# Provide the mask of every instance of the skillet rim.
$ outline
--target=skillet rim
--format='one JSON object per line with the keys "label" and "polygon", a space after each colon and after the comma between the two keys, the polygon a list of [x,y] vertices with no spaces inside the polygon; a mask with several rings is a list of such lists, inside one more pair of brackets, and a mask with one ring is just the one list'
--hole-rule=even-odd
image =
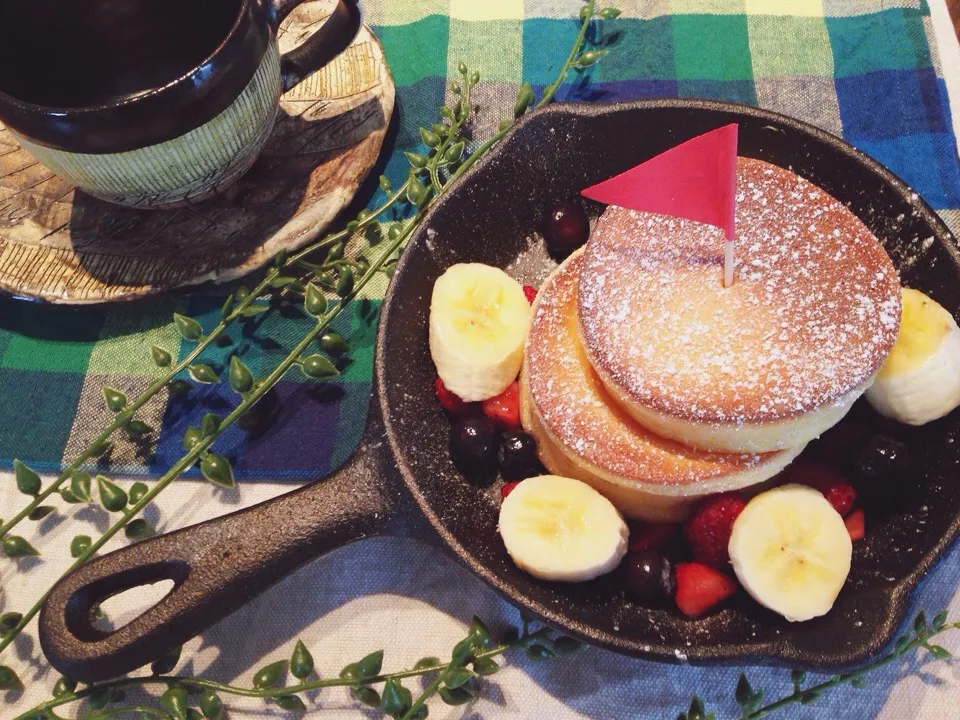
{"label": "skillet rim", "polygon": [[870,596],[884,600],[885,617],[876,634],[853,649],[838,647],[835,652],[817,657],[790,644],[784,636],[778,641],[682,647],[661,642],[638,642],[577,621],[520,591],[467,549],[444,524],[419,487],[419,483],[398,440],[388,402],[385,373],[387,330],[398,288],[410,271],[408,248],[424,241],[431,219],[449,203],[457,201],[457,195],[500,154],[509,150],[515,136],[532,124],[547,122],[553,117],[576,116],[591,118],[619,112],[668,109],[717,112],[749,117],[798,132],[851,158],[914,206],[922,221],[932,229],[936,241],[948,252],[955,267],[960,268],[960,247],[946,224],[916,191],[891,171],[838,136],[787,115],[742,104],[715,100],[665,98],[605,103],[553,103],[522,117],[485,156],[453,183],[429,209],[402,252],[382,305],[376,339],[374,384],[389,446],[399,474],[424,516],[455,557],[512,604],[535,613],[548,624],[597,646],[630,656],[674,664],[725,665],[753,662],[817,670],[846,669],[860,666],[889,645],[904,624],[910,597],[927,574],[960,536],[960,512],[953,519],[948,528],[909,573],[892,586],[869,591]]}

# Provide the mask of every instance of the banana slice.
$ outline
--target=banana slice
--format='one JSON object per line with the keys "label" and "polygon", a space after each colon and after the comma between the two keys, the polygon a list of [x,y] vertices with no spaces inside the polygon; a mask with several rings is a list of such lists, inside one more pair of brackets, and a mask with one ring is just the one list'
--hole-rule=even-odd
{"label": "banana slice", "polygon": [[520,284],[500,269],[482,264],[473,263],[452,265],[434,284],[429,321],[429,341],[431,354],[440,377],[447,388],[467,402],[484,400],[500,394],[516,379],[522,364],[524,343],[530,326],[531,309]]}
{"label": "banana slice", "polygon": [[753,498],[735,521],[728,546],[733,568],[741,584],[756,601],[792,621],[804,621],[826,614],[833,605],[849,573],[851,563],[852,543],[843,519],[821,493],[807,486],[789,484],[760,494]]}
{"label": "banana slice", "polygon": [[917,290],[903,288],[902,293],[902,309],[900,330],[896,341],[885,363],[881,368],[873,385],[866,392],[867,401],[881,414],[911,425],[921,425],[944,416],[960,405],[960,329],[951,314],[938,303]]}
{"label": "banana slice", "polygon": [[611,503],[591,487],[580,481],[558,476],[539,476],[522,481],[503,501],[499,517],[499,529],[509,555],[520,568],[539,578],[550,580],[572,582],[586,581],[613,570],[627,551],[628,529],[621,515]]}

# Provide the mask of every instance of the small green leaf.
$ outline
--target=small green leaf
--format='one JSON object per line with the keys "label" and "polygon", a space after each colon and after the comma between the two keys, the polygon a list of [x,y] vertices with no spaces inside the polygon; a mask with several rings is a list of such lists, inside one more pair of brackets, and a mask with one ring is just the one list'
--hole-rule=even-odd
{"label": "small green leaf", "polygon": [[806,673],[802,671],[798,670],[791,670],[791,681],[795,687],[799,687],[803,685],[806,680]]}
{"label": "small green leaf", "polygon": [[345,297],[351,293],[354,287],[354,276],[352,270],[347,267],[340,268],[340,271],[336,286],[336,294],[341,297]]}
{"label": "small green leaf", "polygon": [[254,675],[253,682],[253,687],[257,689],[263,689],[277,687],[281,686],[283,678],[288,668],[288,663],[285,659],[267,665],[262,668]]}
{"label": "small green leaf", "polygon": [[446,124],[440,123],[433,123],[431,126],[431,130],[442,139],[446,136],[450,129]]}
{"label": "small green leaf", "polygon": [[105,708],[109,703],[111,698],[109,689],[105,688],[100,689],[96,689],[92,694],[88,696],[88,703],[91,709],[98,710]]}
{"label": "small green leaf", "polygon": [[0,615],[0,636],[8,635],[18,627],[23,617],[22,613],[14,612],[8,612]]}
{"label": "small green leaf", "polygon": [[859,676],[852,679],[850,683],[853,688],[859,689],[863,689],[866,685],[866,680],[863,676]]}
{"label": "small green leaf", "polygon": [[39,493],[42,485],[41,480],[38,474],[19,460],[14,460],[13,465],[15,473],[15,478],[18,490],[23,494],[36,497]]}
{"label": "small green leaf", "polygon": [[53,689],[53,697],[57,698],[67,694],[73,693],[76,689],[78,684],[77,681],[68,678],[62,675],[58,680]]}
{"label": "small green leaf", "polygon": [[446,687],[453,689],[461,687],[475,676],[473,672],[464,668],[453,668],[447,675],[445,683]]}
{"label": "small green leaf", "polygon": [[70,553],[73,558],[78,558],[86,552],[92,546],[92,541],[90,537],[85,535],[77,535],[71,542],[70,549]]}
{"label": "small green leaf", "polygon": [[151,671],[153,675],[164,675],[170,673],[176,666],[179,662],[181,655],[182,646],[176,646],[168,651],[162,656],[151,663]]}
{"label": "small green leaf", "polygon": [[441,699],[446,705],[457,706],[462,705],[470,701],[473,697],[468,691],[461,687],[455,688],[450,688],[442,687],[437,691]]}
{"label": "small green leaf", "polygon": [[186,689],[180,686],[176,686],[168,689],[159,699],[159,706],[179,720],[187,720],[187,712],[188,694]]}
{"label": "small green leaf", "polygon": [[461,141],[449,146],[443,155],[442,162],[443,164],[456,163],[461,159],[465,146],[465,142]]}
{"label": "small green leaf", "polygon": [[411,167],[418,170],[426,167],[428,160],[427,156],[419,153],[418,153],[408,151],[404,153]]}
{"label": "small green leaf", "polygon": [[383,689],[380,708],[383,713],[392,716],[399,716],[405,713],[410,707],[412,703],[412,695],[410,691],[402,686],[398,680],[391,678],[386,681]]}
{"label": "small green leaf", "polygon": [[55,512],[56,508],[52,506],[38,506],[31,511],[28,516],[28,519],[32,521],[38,521]]}
{"label": "small green leaf", "polygon": [[360,679],[365,679],[373,677],[379,674],[382,667],[383,655],[383,651],[378,651],[369,654],[360,660],[357,664]]}
{"label": "small green leaf", "polygon": [[472,658],[475,653],[477,645],[474,639],[468,636],[455,645],[451,655],[451,663],[455,666],[462,666],[468,663]]}
{"label": "small green leaf", "polygon": [[945,625],[948,617],[948,613],[945,609],[936,615],[932,621],[931,626],[934,631],[940,631]]}
{"label": "small green leaf", "polygon": [[579,69],[585,69],[595,64],[606,55],[608,51],[605,49],[592,49],[584,52],[575,61],[574,66]]}
{"label": "small green leaf", "polygon": [[361,703],[370,707],[379,709],[381,702],[379,694],[376,690],[367,686],[361,686],[352,690],[352,693]]}
{"label": "small green leaf", "polygon": [[187,720],[203,720],[203,715],[199,710],[192,708],[187,708]]}
{"label": "small green leaf", "polygon": [[379,186],[382,191],[389,194],[392,190],[392,186],[389,178],[382,174],[379,179]]}
{"label": "small green leaf", "polygon": [[124,531],[127,538],[132,539],[141,539],[149,536],[154,533],[153,527],[144,519],[139,518],[133,520],[125,526]]}
{"label": "small green leaf", "polygon": [[300,366],[303,373],[308,377],[315,379],[325,379],[339,375],[339,372],[333,364],[325,356],[318,354],[313,354],[303,359]]}
{"label": "small green leaf", "polygon": [[514,109],[514,117],[521,117],[533,103],[535,99],[535,95],[529,82],[525,82],[517,91]]}
{"label": "small green leaf", "polygon": [[174,313],[174,322],[179,333],[183,339],[190,341],[195,341],[200,338],[202,331],[202,327],[198,321],[178,313]]}
{"label": "small green leaf", "polygon": [[70,489],[75,497],[84,502],[89,502],[92,500],[91,491],[91,478],[88,472],[78,470],[73,473],[71,477],[71,482]]}
{"label": "small green leaf", "polygon": [[240,303],[247,299],[249,297],[250,293],[249,289],[245,286],[241,285],[235,290],[234,295],[237,302]]}
{"label": "small green leaf", "polygon": [[428,717],[429,711],[428,705],[419,705],[415,710],[408,712],[408,720],[424,720]]}
{"label": "small green leaf", "polygon": [[127,506],[128,498],[127,493],[103,475],[98,475],[96,478],[101,503],[105,509],[111,512],[120,512]]}
{"label": "small green leaf", "polygon": [[228,319],[233,311],[235,304],[235,297],[233,293],[226,296],[221,307],[221,317],[224,321]]}
{"label": "small green leaf", "polygon": [[59,492],[64,502],[71,504],[77,504],[85,502],[76,497],[76,496],[69,488],[61,488]]}
{"label": "small green leaf", "polygon": [[219,429],[222,418],[215,413],[210,412],[205,414],[201,420],[199,431],[201,438],[206,438],[211,437],[216,434]]}
{"label": "small green leaf", "polygon": [[7,535],[2,540],[2,544],[5,555],[9,558],[16,558],[30,556],[37,556],[40,554],[30,543],[20,536]]}
{"label": "small green leaf", "polygon": [[487,676],[495,674],[500,668],[499,664],[491,658],[481,658],[474,661],[473,666],[474,672],[482,676]]}
{"label": "small green leaf", "polygon": [[589,6],[585,6],[580,9],[579,14],[579,19],[581,24],[590,18],[590,13],[591,11]]}
{"label": "small green leaf", "polygon": [[534,660],[543,659],[554,657],[553,651],[543,645],[537,644],[533,644],[527,648],[526,653],[527,657]]}
{"label": "small green leaf", "polygon": [[484,646],[490,643],[491,637],[489,631],[486,626],[480,618],[473,616],[468,627],[468,636],[478,645]]}
{"label": "small green leaf", "polygon": [[241,316],[245,318],[251,318],[268,311],[271,306],[262,304],[256,305],[251,304],[244,308],[240,313]]}
{"label": "small green leaf", "polygon": [[182,379],[176,379],[169,382],[167,386],[170,395],[175,396],[182,395],[190,391],[192,387],[190,383]]}
{"label": "small green leaf", "polygon": [[275,698],[276,704],[282,709],[289,711],[305,711],[307,708],[301,698],[295,695],[283,695]]}
{"label": "small green leaf", "polygon": [[460,75],[466,75],[468,71],[467,65],[462,60],[458,62],[457,68]]}
{"label": "small green leaf", "polygon": [[209,384],[218,382],[219,378],[217,374],[210,365],[203,363],[195,363],[188,366],[188,371],[191,377],[196,381],[200,383]]}
{"label": "small green leaf", "polygon": [[290,671],[293,676],[302,680],[308,677],[314,669],[314,661],[312,656],[301,640],[298,640],[293,651],[290,663]]}
{"label": "small green leaf", "polygon": [[140,420],[132,419],[124,427],[125,430],[130,438],[140,438],[152,432],[153,428]]}
{"label": "small green leaf", "polygon": [[322,316],[326,311],[328,303],[323,291],[313,283],[309,283],[306,288],[304,305],[306,312],[313,316]]}
{"label": "small green leaf", "polygon": [[10,668],[6,666],[0,666],[0,690],[6,690],[21,686],[21,683],[16,673]]}
{"label": "small green leaf", "polygon": [[439,113],[441,117],[448,119],[453,119],[453,111],[449,106],[445,105],[441,105],[439,109]]}
{"label": "small green leaf", "polygon": [[925,612],[922,610],[917,613],[913,625],[914,631],[918,634],[925,634],[927,627]]}
{"label": "small green leaf", "polygon": [[810,690],[803,693],[800,699],[800,704],[805,705],[809,704],[817,700],[820,696],[820,692]]}
{"label": "small green leaf", "polygon": [[441,143],[441,139],[437,134],[430,130],[421,127],[419,130],[420,135],[423,142],[426,146],[431,148],[436,147]]}
{"label": "small green leaf", "polygon": [[706,720],[706,712],[703,704],[698,696],[694,695],[687,713],[688,720]]}
{"label": "small green leaf", "polygon": [[147,485],[138,481],[132,485],[129,491],[129,498],[131,503],[136,504],[148,493],[149,489]]}
{"label": "small green leaf", "polygon": [[223,702],[217,694],[209,689],[205,689],[201,694],[198,703],[200,709],[204,717],[208,720],[221,720],[224,710]]}
{"label": "small green leaf", "polygon": [[154,345],[151,348],[151,357],[155,365],[162,368],[170,366],[172,362],[172,355],[164,349]]}
{"label": "small green leaf", "polygon": [[584,644],[578,640],[568,636],[559,636],[553,643],[553,650],[559,655],[567,655],[581,650],[584,646]]}
{"label": "small green leaf", "polygon": [[228,377],[230,386],[236,393],[246,393],[253,387],[254,379],[252,374],[248,367],[235,355],[231,357]]}
{"label": "small green leaf", "polygon": [[451,91],[454,95],[458,95],[462,94],[462,88],[458,82],[452,82],[450,86]]}
{"label": "small green leaf", "polygon": [[278,275],[270,280],[270,286],[273,288],[278,289],[286,287],[296,282],[296,277]]}
{"label": "small green leaf", "polygon": [[436,667],[440,666],[443,663],[439,657],[425,657],[417,661],[413,669],[418,670]]}
{"label": "small green leaf", "polygon": [[124,409],[127,403],[127,398],[125,394],[115,389],[108,387],[103,387],[102,391],[105,401],[106,407],[112,412],[117,413]]}
{"label": "small green leaf", "polygon": [[474,70],[471,74],[469,78],[469,83],[472,85],[476,85],[480,80],[481,76],[479,70]]}
{"label": "small green leaf", "polygon": [[201,432],[196,426],[188,426],[184,433],[182,441],[182,446],[184,450],[189,452],[191,450],[203,439]]}
{"label": "small green leaf", "polygon": [[341,670],[339,677],[344,680],[356,680],[359,676],[360,672],[358,663],[350,663]]}
{"label": "small green leaf", "polygon": [[600,18],[606,20],[610,20],[615,19],[621,15],[621,10],[611,7],[601,10],[598,14]]}
{"label": "small green leaf", "polygon": [[418,207],[426,198],[427,190],[423,183],[415,176],[411,176],[409,179],[407,189],[407,198],[410,203]]}
{"label": "small green leaf", "polygon": [[350,347],[341,335],[334,331],[328,330],[322,334],[319,340],[320,347],[326,352],[333,356],[339,356],[349,351]]}
{"label": "small green leaf", "polygon": [[231,488],[235,486],[235,478],[233,474],[232,467],[228,460],[224,457],[214,453],[210,453],[201,460],[200,467],[201,474],[208,480],[219,486],[226,488]]}
{"label": "small green leaf", "polygon": [[926,645],[925,647],[935,659],[942,660],[952,658],[952,653],[941,646],[937,645]]}

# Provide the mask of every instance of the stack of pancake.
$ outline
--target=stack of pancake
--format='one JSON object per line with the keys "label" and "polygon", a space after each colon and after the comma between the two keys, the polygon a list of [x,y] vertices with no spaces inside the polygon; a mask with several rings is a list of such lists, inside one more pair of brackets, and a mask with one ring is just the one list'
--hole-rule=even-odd
{"label": "stack of pancake", "polygon": [[829,194],[789,171],[758,160],[739,158],[737,172],[737,276],[733,287],[723,288],[723,236],[719,229],[692,221],[609,206],[599,219],[586,246],[564,262],[540,289],[526,346],[521,381],[522,424],[537,440],[541,460],[552,473],[584,480],[603,493],[629,517],[658,521],[682,520],[692,503],[705,495],[755,486],[775,476],[813,439],[840,420],[871,383],[896,339],[900,318],[900,284],[888,255],[863,223]]}

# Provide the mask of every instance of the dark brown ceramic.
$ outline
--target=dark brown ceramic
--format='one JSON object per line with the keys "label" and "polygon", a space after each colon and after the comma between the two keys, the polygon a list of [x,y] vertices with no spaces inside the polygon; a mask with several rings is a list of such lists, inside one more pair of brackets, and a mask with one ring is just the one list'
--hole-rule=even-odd
{"label": "dark brown ceramic", "polygon": [[[740,124],[740,153],[793,169],[846,203],[883,241],[908,284],[926,291],[956,314],[960,308],[960,256],[950,232],[932,210],[895,176],[839,139],[798,121],[752,108],[698,100],[667,100],[607,105],[557,105],[529,116],[434,205],[405,250],[382,308],[376,352],[375,395],[365,439],[351,461],[330,477],[261,505],[120,550],[84,566],[55,586],[40,616],[40,642],[52,665],[69,677],[89,682],[131,671],[199,633],[305,562],[348,542],[381,533],[410,534],[438,543],[511,601],[569,633],[614,651],[668,662],[715,663],[767,663],[822,669],[859,665],[883,649],[902,625],[913,590],[960,532],[960,486],[954,480],[960,457],[960,412],[917,430],[891,426],[860,405],[831,435],[837,447],[818,442],[809,450],[842,465],[876,432],[891,433],[906,443],[913,458],[910,469],[883,492],[863,486],[868,522],[867,539],[856,544],[851,575],[831,613],[807,623],[789,623],[739,593],[720,609],[696,620],[683,617],[673,608],[632,599],[618,572],[581,584],[548,583],[524,574],[509,559],[497,532],[498,488],[471,485],[454,469],[448,450],[449,422],[432,396],[435,371],[429,355],[427,323],[432,284],[451,263],[473,261],[514,268],[523,280],[542,276],[552,262],[533,238],[545,209],[684,140],[733,121]],[[93,627],[92,606],[128,587],[173,578],[176,589],[143,615],[109,634]]]}
{"label": "dark brown ceramic", "polygon": [[123,205],[139,207],[163,207],[197,201],[229,185],[251,166],[268,139],[278,109],[280,95],[347,46],[359,27],[359,13],[353,5],[342,0],[327,21],[297,49],[281,57],[277,45],[277,26],[302,0],[6,0],[0,4],[0,121],[16,134],[22,146],[52,170],[94,196]]}

